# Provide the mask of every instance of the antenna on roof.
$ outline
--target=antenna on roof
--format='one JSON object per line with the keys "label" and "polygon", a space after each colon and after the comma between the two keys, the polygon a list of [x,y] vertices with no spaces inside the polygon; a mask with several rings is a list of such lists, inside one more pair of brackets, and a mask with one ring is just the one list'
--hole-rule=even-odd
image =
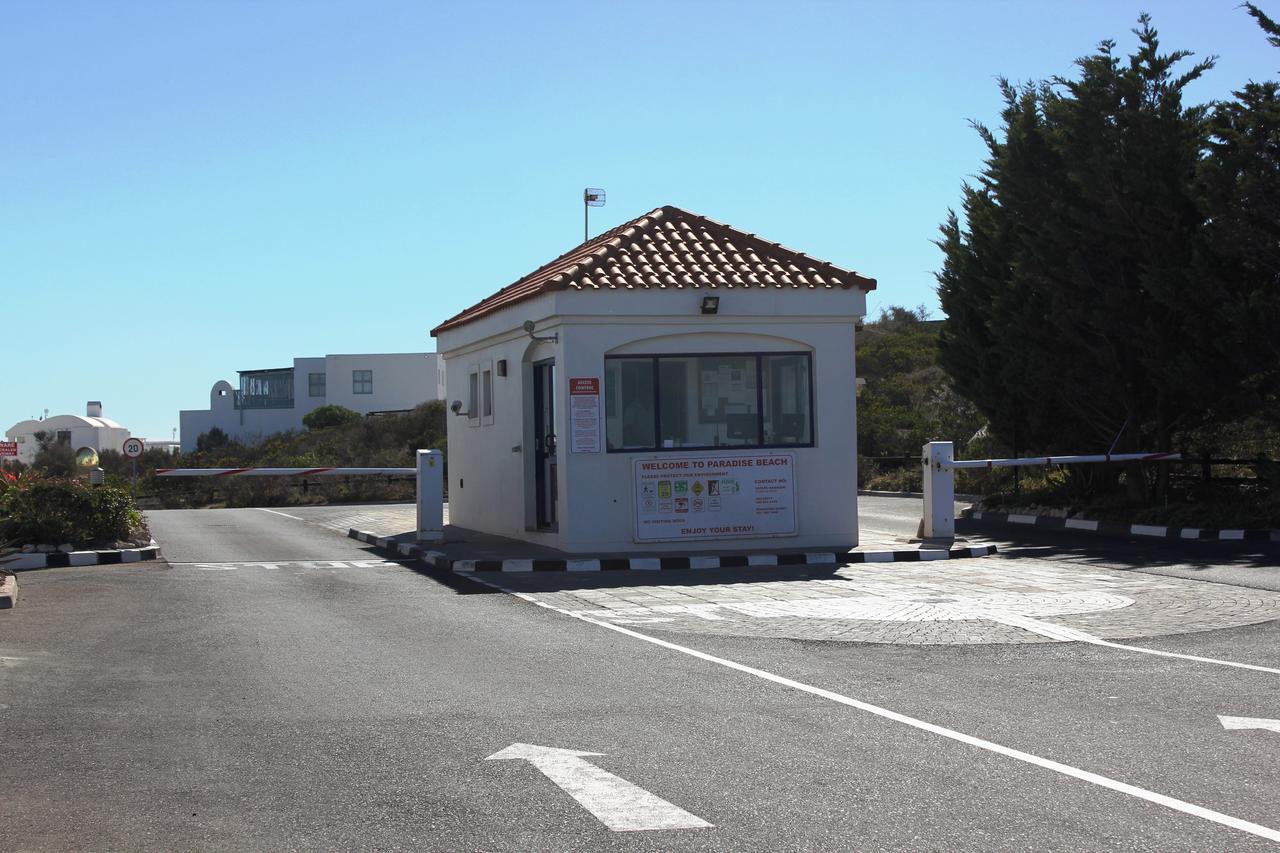
{"label": "antenna on roof", "polygon": [[605,205],[606,194],[603,189],[595,188],[585,188],[583,192],[584,210],[584,244],[589,238],[588,216],[590,207],[601,207]]}

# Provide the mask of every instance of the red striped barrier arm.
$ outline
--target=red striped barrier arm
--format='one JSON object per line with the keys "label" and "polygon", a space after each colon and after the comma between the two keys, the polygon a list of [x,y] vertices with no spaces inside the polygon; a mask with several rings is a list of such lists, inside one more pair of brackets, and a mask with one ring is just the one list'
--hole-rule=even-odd
{"label": "red striped barrier arm", "polygon": [[246,468],[179,468],[157,469],[155,474],[160,477],[218,477],[241,476],[416,476],[416,468],[365,468],[343,467],[295,468],[250,467]]}

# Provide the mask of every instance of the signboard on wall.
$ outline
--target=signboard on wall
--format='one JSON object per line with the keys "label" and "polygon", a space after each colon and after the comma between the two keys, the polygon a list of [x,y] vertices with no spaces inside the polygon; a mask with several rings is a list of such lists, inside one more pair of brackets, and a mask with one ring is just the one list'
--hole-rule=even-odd
{"label": "signboard on wall", "polygon": [[635,541],[666,541],[796,535],[794,454],[761,452],[697,457],[636,459],[633,463]]}
{"label": "signboard on wall", "polygon": [[601,449],[600,428],[601,424],[600,403],[600,379],[595,377],[588,378],[570,378],[569,383],[571,446],[571,453],[599,453]]}

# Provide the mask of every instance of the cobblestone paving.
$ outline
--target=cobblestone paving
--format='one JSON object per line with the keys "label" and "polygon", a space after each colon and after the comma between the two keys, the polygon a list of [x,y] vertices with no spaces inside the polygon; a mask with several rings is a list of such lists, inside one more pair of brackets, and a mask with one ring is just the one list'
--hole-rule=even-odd
{"label": "cobblestone paving", "polygon": [[[525,593],[551,606],[618,624],[682,633],[907,644],[1044,643],[1058,640],[1036,630],[1037,621],[1109,639],[1189,633],[1280,619],[1280,594],[1240,587],[1117,571],[1033,558],[996,557],[920,563],[862,564],[824,573],[810,569],[778,567],[655,573],[635,572],[602,575],[567,573],[489,575],[485,580],[512,592]],[[414,506],[396,505],[291,508],[289,513],[344,534],[352,527],[385,536],[403,533],[415,527]],[[861,549],[910,547],[888,534],[869,531]]]}
{"label": "cobblestone paving", "polygon": [[620,625],[643,626],[680,633],[907,644],[1039,643],[1056,641],[1051,628],[1060,626],[1107,640],[1194,632],[1256,623],[1280,618],[1280,595],[1233,586],[1056,565],[1048,561],[994,557],[958,561],[847,566],[821,577],[804,570],[768,569],[767,580],[758,569],[662,573],[660,578],[627,573],[624,586],[617,579],[556,575],[505,575],[485,580],[554,607]]}

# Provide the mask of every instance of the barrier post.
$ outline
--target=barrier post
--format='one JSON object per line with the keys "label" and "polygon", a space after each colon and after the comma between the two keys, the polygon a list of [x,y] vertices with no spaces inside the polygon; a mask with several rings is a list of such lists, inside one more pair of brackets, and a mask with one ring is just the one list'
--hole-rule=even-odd
{"label": "barrier post", "polygon": [[927,539],[938,538],[953,539],[955,535],[954,514],[954,489],[953,442],[929,442],[922,447],[923,491],[924,514],[923,519],[923,537]]}
{"label": "barrier post", "polygon": [[417,450],[417,479],[416,494],[417,516],[417,540],[439,543],[443,541],[443,486],[444,456],[442,452],[437,450]]}

